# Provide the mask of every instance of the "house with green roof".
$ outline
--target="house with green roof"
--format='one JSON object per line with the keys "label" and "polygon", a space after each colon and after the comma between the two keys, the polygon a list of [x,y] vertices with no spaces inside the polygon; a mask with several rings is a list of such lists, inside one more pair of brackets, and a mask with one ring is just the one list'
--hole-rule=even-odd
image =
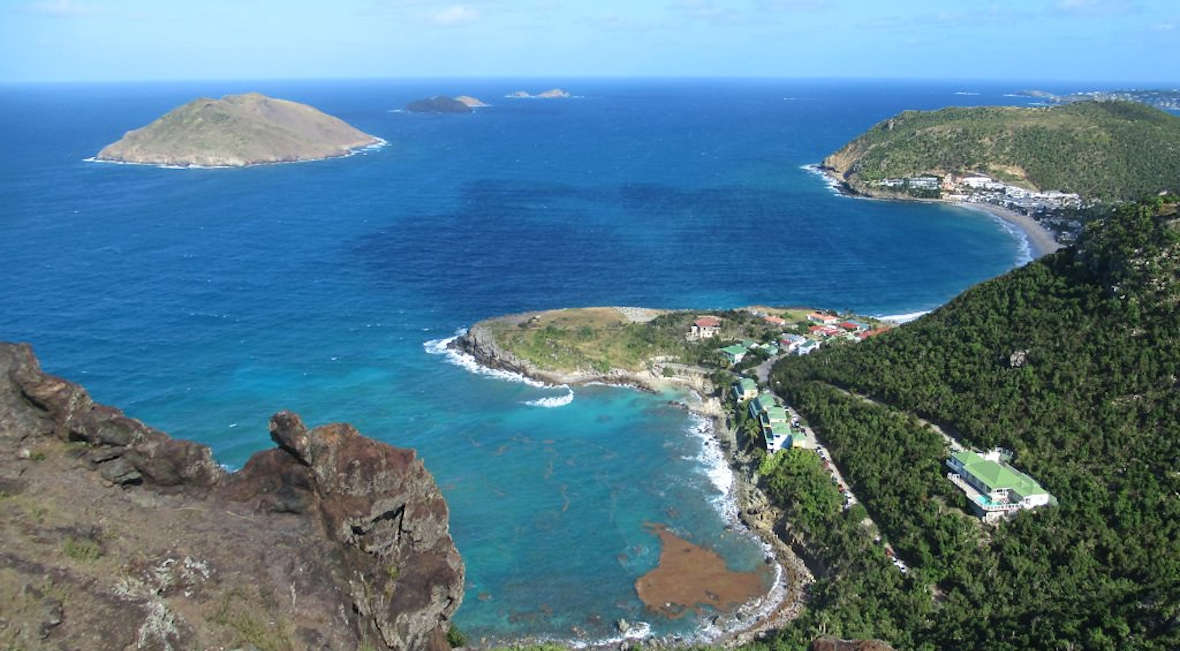
{"label": "house with green roof", "polygon": [[947,461],[950,472],[947,477],[966,494],[974,510],[986,521],[992,521],[1009,516],[1020,510],[1031,509],[1050,504],[1054,498],[1032,478],[1016,469],[1000,458],[999,449],[984,454],[967,450],[954,453]]}
{"label": "house with green roof", "polygon": [[740,363],[746,354],[748,347],[740,344],[734,344],[720,349],[720,352],[725,355],[731,365],[734,364]]}
{"label": "house with green roof", "polygon": [[758,394],[758,389],[756,381],[750,378],[742,378],[732,385],[732,390],[735,400],[739,402],[756,398]]}

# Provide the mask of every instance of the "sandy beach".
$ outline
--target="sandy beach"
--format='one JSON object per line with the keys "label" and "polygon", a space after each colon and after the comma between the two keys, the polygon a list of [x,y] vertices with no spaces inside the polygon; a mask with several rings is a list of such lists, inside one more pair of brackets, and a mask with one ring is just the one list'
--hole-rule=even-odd
{"label": "sandy beach", "polygon": [[1062,247],[1051,232],[1030,217],[994,204],[971,202],[955,202],[953,205],[995,216],[1017,227],[1027,236],[1031,250],[1031,255],[1035,259],[1054,252]]}
{"label": "sandy beach", "polygon": [[1042,226],[1033,218],[994,204],[980,202],[950,201],[939,199],[928,199],[897,197],[879,197],[858,193],[850,190],[842,179],[829,170],[819,169],[823,176],[835,190],[844,196],[861,199],[893,201],[910,201],[924,203],[948,204],[992,215],[1020,229],[1028,238],[1031,258],[1036,259],[1054,252],[1063,247],[1056,239],[1052,232]]}

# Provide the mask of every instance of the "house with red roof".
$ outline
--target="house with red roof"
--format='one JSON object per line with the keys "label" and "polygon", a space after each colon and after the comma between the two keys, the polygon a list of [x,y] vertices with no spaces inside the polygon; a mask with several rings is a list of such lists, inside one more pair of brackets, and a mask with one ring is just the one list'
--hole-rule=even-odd
{"label": "house with red roof", "polygon": [[691,341],[696,340],[714,338],[720,331],[722,320],[714,316],[704,316],[696,319],[691,326],[686,338]]}
{"label": "house with red roof", "polygon": [[814,335],[820,335],[826,337],[837,335],[845,332],[836,327],[829,325],[814,325],[809,327],[809,332]]}
{"label": "house with red roof", "polygon": [[865,323],[853,320],[847,320],[840,323],[839,326],[849,331],[856,332],[866,331],[870,329],[869,325]]}
{"label": "house with red roof", "polygon": [[782,318],[778,316],[772,315],[768,315],[763,317],[764,321],[773,325],[781,326],[786,324],[786,321]]}
{"label": "house with red roof", "polygon": [[858,332],[856,336],[862,341],[866,339],[880,334],[889,330],[891,328],[885,327],[881,327],[875,329]]}

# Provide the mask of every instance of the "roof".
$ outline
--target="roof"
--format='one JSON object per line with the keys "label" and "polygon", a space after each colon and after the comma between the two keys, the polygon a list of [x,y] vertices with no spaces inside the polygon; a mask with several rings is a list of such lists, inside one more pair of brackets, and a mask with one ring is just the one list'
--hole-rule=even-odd
{"label": "roof", "polygon": [[767,407],[766,412],[767,410],[768,419],[772,422],[785,422],[789,421],[789,418],[785,408],[776,406],[774,407]]}
{"label": "roof", "polygon": [[1013,491],[1022,497],[1026,497],[1030,495],[1048,493],[1036,481],[1007,464],[985,459],[977,453],[969,451],[963,451],[952,455],[963,467],[963,471],[971,475],[991,491],[1006,489]]}
{"label": "roof", "polygon": [[785,324],[787,322],[782,318],[778,316],[770,315],[763,317],[766,322],[779,325]]}
{"label": "roof", "polygon": [[756,381],[750,378],[743,378],[739,381],[739,385],[743,392],[757,389],[757,385]]}
{"label": "roof", "polygon": [[693,323],[699,327],[716,327],[720,325],[721,321],[718,317],[706,316],[698,318],[698,319]]}
{"label": "roof", "polygon": [[738,344],[734,344],[720,349],[721,351],[735,356],[739,355],[743,355],[746,351],[746,347],[742,345]]}

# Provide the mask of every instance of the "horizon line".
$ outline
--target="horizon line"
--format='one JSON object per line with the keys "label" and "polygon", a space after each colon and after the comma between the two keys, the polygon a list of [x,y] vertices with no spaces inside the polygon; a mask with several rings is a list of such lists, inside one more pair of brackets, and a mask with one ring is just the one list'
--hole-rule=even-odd
{"label": "horizon line", "polygon": [[715,75],[587,75],[583,74],[557,75],[540,75],[501,76],[417,75],[398,76],[286,77],[216,77],[117,79],[56,79],[40,80],[26,79],[0,80],[0,86],[39,85],[91,85],[215,83],[304,82],[406,82],[459,80],[468,81],[584,80],[619,81],[815,81],[900,82],[1018,83],[1121,85],[1125,87],[1131,85],[1140,86],[1135,90],[1180,90],[1180,80],[1132,80],[1064,79],[1021,77],[1006,78],[986,77],[894,77],[872,76],[819,76]]}

